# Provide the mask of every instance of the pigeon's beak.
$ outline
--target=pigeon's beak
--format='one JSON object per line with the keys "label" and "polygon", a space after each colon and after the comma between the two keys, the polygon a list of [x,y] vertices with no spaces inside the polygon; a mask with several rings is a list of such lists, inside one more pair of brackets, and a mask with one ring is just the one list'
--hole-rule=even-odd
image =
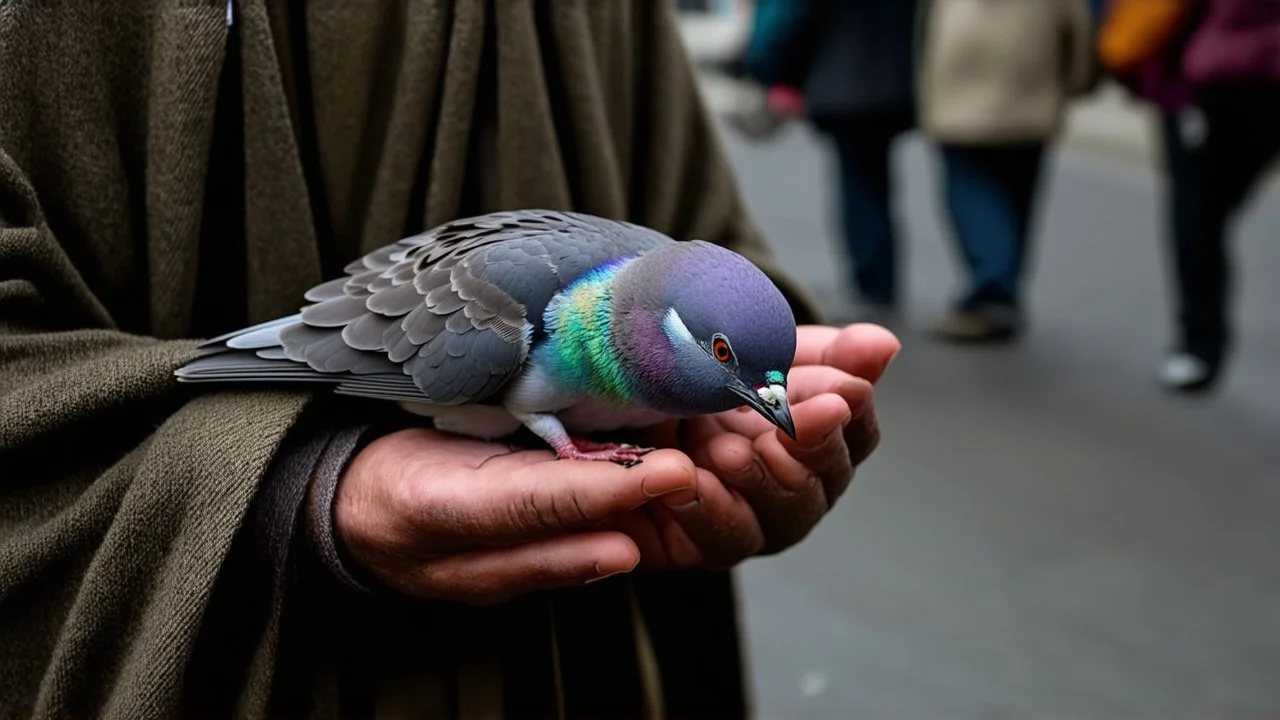
{"label": "pigeon's beak", "polygon": [[787,399],[786,386],[779,384],[766,385],[754,389],[739,381],[727,385],[728,389],[794,440],[796,439],[796,430]]}

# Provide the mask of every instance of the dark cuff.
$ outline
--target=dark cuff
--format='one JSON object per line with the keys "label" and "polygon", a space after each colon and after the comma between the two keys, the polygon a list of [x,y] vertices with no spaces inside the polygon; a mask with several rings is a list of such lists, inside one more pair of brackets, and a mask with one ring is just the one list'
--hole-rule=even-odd
{"label": "dark cuff", "polygon": [[333,502],[339,480],[352,457],[370,441],[390,429],[374,420],[375,414],[364,410],[358,403],[339,403],[330,398],[316,398],[288,434],[271,463],[255,503],[252,520],[257,550],[268,566],[281,576],[290,555],[300,552],[309,555],[314,563],[323,566],[333,578],[350,589],[363,593],[371,592],[375,584],[365,578],[356,564],[346,558],[334,533]]}
{"label": "dark cuff", "polygon": [[331,433],[326,444],[319,454],[309,474],[309,487],[303,509],[308,544],[313,553],[330,573],[350,589],[368,594],[376,586],[371,579],[367,579],[357,565],[348,559],[335,534],[333,508],[338,482],[350,461],[364,446],[383,433],[383,429],[371,424],[365,424],[339,430]]}

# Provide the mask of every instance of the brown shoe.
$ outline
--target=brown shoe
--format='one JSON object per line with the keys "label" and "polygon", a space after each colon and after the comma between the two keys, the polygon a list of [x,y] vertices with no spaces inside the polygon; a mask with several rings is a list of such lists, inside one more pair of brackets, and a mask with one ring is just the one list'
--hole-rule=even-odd
{"label": "brown shoe", "polygon": [[951,310],[941,318],[934,328],[935,334],[945,340],[955,342],[996,342],[1010,340],[1019,334],[1021,326],[1019,315],[1015,308],[1003,306],[983,306],[975,308]]}

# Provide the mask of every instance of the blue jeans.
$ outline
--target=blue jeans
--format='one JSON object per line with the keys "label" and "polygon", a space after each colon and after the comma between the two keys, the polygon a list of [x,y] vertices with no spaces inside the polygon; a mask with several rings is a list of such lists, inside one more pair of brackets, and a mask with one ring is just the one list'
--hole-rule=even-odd
{"label": "blue jeans", "polygon": [[853,282],[863,300],[879,305],[894,305],[898,294],[897,241],[895,223],[892,215],[891,148],[894,139],[911,127],[911,110],[877,113],[836,123],[825,124],[820,128],[833,139],[838,169],[838,201],[847,257],[852,267]]}
{"label": "blue jeans", "polygon": [[953,231],[970,274],[969,288],[957,304],[961,310],[991,304],[1018,307],[1020,300],[1020,285],[1026,261],[1032,215],[1045,144],[1036,142],[1016,145],[988,146],[943,145],[941,149],[947,206]]}

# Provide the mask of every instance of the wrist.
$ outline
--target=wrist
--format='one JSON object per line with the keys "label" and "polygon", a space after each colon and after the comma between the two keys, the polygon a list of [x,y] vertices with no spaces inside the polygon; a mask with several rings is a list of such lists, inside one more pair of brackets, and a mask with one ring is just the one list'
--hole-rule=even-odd
{"label": "wrist", "polygon": [[335,510],[339,483],[351,464],[364,448],[387,432],[387,428],[379,424],[370,424],[349,429],[335,434],[313,469],[303,510],[309,545],[314,554],[336,579],[349,588],[361,593],[371,593],[378,583],[355,558],[341,536]]}

